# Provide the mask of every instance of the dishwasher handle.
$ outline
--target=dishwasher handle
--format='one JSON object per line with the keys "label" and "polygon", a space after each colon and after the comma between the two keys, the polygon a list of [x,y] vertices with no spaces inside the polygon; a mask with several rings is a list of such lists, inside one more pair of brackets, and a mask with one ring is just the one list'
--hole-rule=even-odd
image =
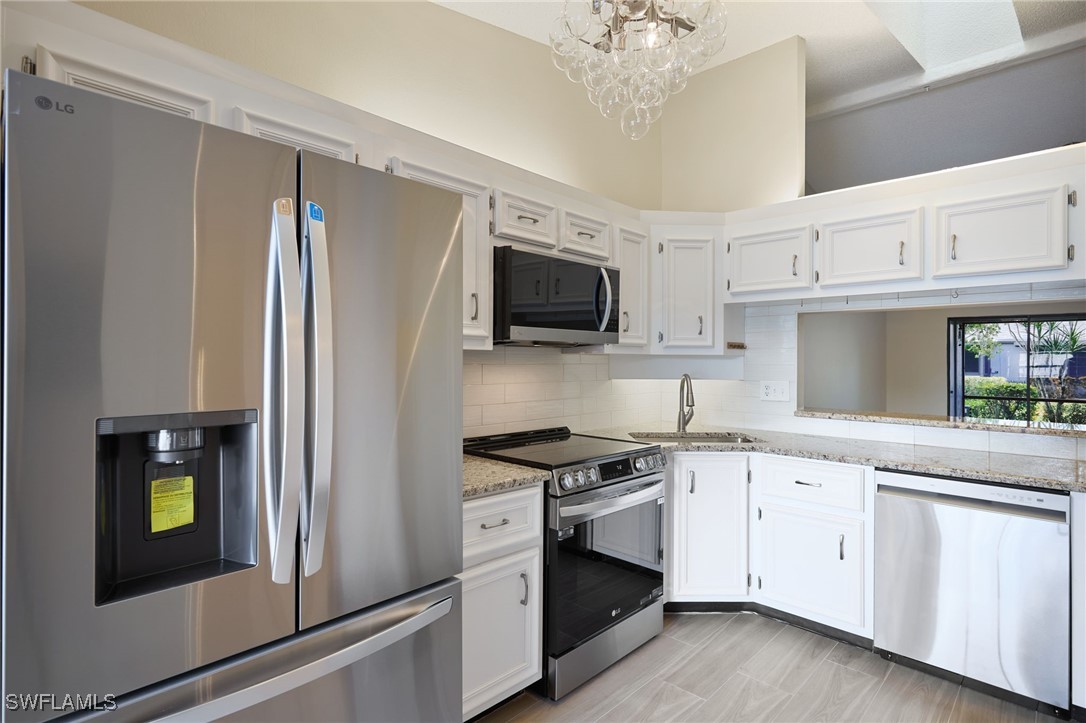
{"label": "dishwasher handle", "polygon": [[1068,523],[1068,514],[1066,510],[1048,509],[1001,501],[973,497],[957,494],[914,489],[886,484],[878,484],[876,488],[877,495],[915,500],[929,503],[1022,517],[1066,524]]}

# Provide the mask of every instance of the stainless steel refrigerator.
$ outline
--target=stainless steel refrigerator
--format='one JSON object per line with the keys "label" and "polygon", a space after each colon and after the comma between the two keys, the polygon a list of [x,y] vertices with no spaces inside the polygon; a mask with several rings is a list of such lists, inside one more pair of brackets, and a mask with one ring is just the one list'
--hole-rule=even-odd
{"label": "stainless steel refrigerator", "polygon": [[461,711],[460,590],[454,575],[461,570],[461,196],[383,173],[9,70],[4,103],[3,406],[3,715],[6,721],[44,720],[66,714],[115,720],[459,720]]}

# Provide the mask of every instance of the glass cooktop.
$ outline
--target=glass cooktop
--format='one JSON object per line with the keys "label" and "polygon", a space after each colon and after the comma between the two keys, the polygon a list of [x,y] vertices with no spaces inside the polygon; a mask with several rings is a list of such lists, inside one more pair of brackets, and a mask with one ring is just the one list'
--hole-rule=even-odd
{"label": "glass cooktop", "polygon": [[623,455],[628,455],[657,449],[658,445],[571,433],[567,427],[556,428],[472,438],[464,440],[464,452],[471,454],[547,470]]}

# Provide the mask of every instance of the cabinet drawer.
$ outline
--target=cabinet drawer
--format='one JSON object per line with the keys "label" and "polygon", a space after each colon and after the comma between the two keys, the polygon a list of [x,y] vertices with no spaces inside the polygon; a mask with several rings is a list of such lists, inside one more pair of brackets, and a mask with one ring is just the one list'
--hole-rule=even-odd
{"label": "cabinet drawer", "polygon": [[609,259],[610,253],[610,224],[605,221],[569,211],[561,211],[560,234],[558,248],[565,251],[605,261]]}
{"label": "cabinet drawer", "polygon": [[463,502],[463,527],[464,569],[469,567],[530,546],[540,544],[542,537],[541,489],[536,488],[503,493],[489,497]]}
{"label": "cabinet drawer", "polygon": [[558,210],[555,206],[539,201],[509,193],[496,188],[493,192],[494,206],[493,235],[529,243],[553,249],[557,246],[559,225]]}
{"label": "cabinet drawer", "polygon": [[863,512],[864,504],[863,484],[864,474],[863,468],[858,466],[779,457],[766,457],[763,464],[764,477],[761,494],[848,510]]}

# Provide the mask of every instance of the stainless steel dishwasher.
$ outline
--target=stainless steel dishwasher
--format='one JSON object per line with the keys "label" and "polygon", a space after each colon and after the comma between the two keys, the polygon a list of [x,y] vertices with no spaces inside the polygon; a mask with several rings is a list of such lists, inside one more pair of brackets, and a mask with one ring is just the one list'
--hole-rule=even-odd
{"label": "stainless steel dishwasher", "polygon": [[1069,496],[1065,494],[882,471],[876,471],[874,643],[876,648],[1044,703],[1066,713],[1070,703],[1070,573]]}

